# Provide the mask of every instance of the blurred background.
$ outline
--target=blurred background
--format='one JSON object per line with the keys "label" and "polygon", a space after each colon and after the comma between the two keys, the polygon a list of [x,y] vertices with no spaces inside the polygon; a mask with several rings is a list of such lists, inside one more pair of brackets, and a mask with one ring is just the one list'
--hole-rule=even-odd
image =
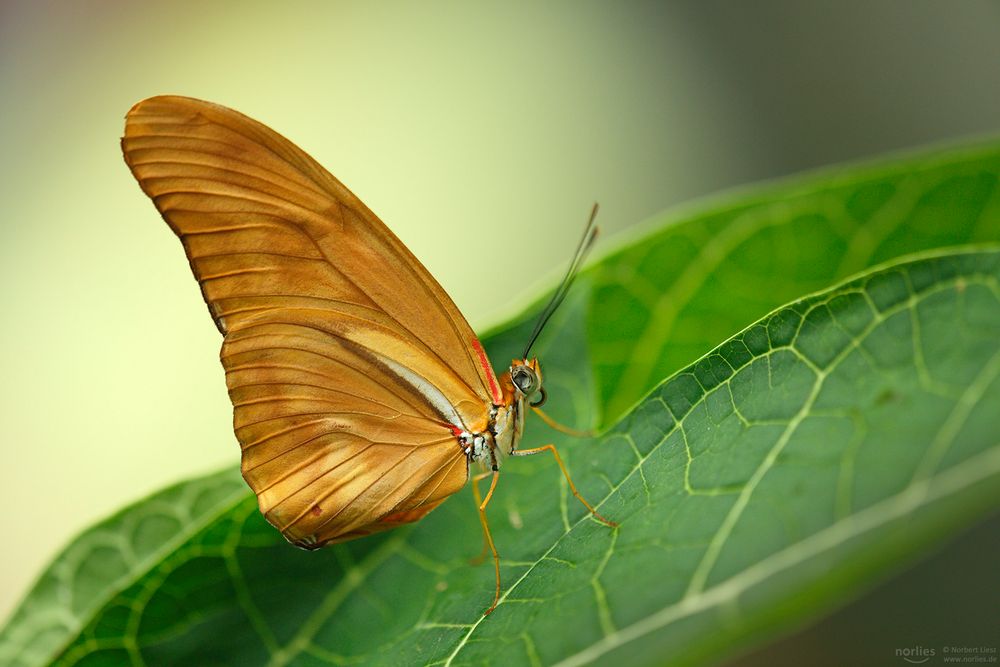
{"label": "blurred background", "polygon": [[[612,236],[668,207],[729,187],[920,145],[1000,133],[1000,6],[994,1],[897,0],[622,3],[591,2],[511,3],[236,2],[22,1],[0,3],[0,251],[2,383],[0,387],[0,525],[4,547],[0,585],[0,620],[6,616],[46,563],[75,533],[130,501],[180,479],[236,464],[238,455],[218,352],[220,343],[179,245],[124,167],[118,145],[126,110],[143,97],[165,93],[187,94],[229,105],[277,129],[308,151],[365,201],[425,263],[479,330],[554,280],[572,250],[593,200],[602,203],[601,224]],[[869,614],[880,594],[896,615],[913,606],[890,587],[908,591],[936,576],[919,568],[867,598]],[[889,662],[894,647],[931,642],[896,617],[903,640],[874,639]],[[791,640],[798,651],[828,652],[822,625]],[[941,555],[949,577],[959,560],[982,550],[974,543],[959,542]],[[780,648],[746,658],[747,666],[794,655]],[[854,620],[864,613],[864,599],[845,614]],[[996,521],[984,534],[996,552]]]}

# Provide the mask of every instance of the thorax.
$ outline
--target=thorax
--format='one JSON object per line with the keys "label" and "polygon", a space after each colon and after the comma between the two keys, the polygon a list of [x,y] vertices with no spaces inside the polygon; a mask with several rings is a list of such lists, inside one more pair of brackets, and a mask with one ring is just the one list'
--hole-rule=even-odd
{"label": "thorax", "polygon": [[524,400],[512,400],[504,404],[491,406],[488,427],[483,433],[463,434],[461,441],[471,462],[478,462],[488,467],[499,466],[501,458],[510,454],[518,447],[524,428]]}

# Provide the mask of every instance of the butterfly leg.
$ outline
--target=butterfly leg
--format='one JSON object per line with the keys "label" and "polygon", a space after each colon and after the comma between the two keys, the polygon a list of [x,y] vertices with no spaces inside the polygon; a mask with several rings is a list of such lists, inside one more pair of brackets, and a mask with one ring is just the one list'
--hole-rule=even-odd
{"label": "butterfly leg", "polygon": [[617,527],[617,523],[607,519],[595,510],[582,496],[576,488],[567,469],[564,464],[558,452],[553,444],[549,444],[536,448],[511,451],[511,456],[526,456],[543,452],[544,451],[551,451],[564,476],[565,477],[574,496],[589,510],[594,517],[603,523],[611,527]]}
{"label": "butterfly leg", "polygon": [[[490,614],[496,607],[499,601],[501,585],[499,566],[499,558],[488,525],[485,510],[493,495],[499,476],[499,471],[493,470],[475,475],[472,479],[474,495],[477,503],[480,521],[483,531],[485,543],[484,550],[488,547],[493,556],[496,580],[495,596],[492,604],[483,616]],[[485,498],[481,501],[478,486],[478,481],[492,475],[491,483]]]}
{"label": "butterfly leg", "polygon": [[564,425],[558,422],[541,410],[538,406],[532,405],[531,408],[547,425],[556,430],[570,436],[584,438],[593,437],[596,433],[592,430],[579,430]]}
{"label": "butterfly leg", "polygon": [[[471,479],[471,484],[475,503],[478,508],[482,503],[482,498],[478,483],[483,479],[491,475],[493,471],[487,471],[474,475]],[[483,562],[489,549],[489,545],[484,532],[483,545],[480,553],[469,561],[471,565],[478,565]]]}

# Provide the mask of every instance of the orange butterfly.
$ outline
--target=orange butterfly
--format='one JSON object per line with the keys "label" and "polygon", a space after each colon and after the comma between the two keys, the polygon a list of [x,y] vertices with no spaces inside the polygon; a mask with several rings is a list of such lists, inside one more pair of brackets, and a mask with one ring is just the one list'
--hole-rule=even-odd
{"label": "orange butterfly", "polygon": [[[553,444],[518,451],[527,405],[536,408],[545,400],[538,360],[527,356],[536,336],[564,295],[596,233],[593,216],[565,280],[539,321],[523,356],[497,379],[478,338],[447,294],[405,246],[356,196],[304,152],[266,126],[225,107],[186,97],[162,96],[144,100],[128,111],[122,144],[125,160],[142,188],[181,240],[212,317],[224,338],[221,354],[234,411],[234,427],[242,449],[242,475],[257,495],[261,512],[292,543],[307,550],[366,535],[418,520],[467,483],[471,463],[483,464],[487,471],[472,477],[486,544],[493,554],[497,583],[492,612],[500,596],[499,560],[484,513],[497,483],[501,456],[552,452],[576,495],[599,520],[613,527],[578,494]],[[486,499],[481,499],[476,481],[493,475]]]}

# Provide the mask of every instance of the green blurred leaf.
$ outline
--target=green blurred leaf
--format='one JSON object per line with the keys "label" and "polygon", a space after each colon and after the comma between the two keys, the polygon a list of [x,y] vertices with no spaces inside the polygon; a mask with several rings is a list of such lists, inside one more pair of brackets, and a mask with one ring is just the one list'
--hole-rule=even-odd
{"label": "green blurred leaf", "polygon": [[[145,500],[80,536],[50,567],[0,635],[0,662],[13,665],[234,664],[687,664],[730,653],[760,632],[828,606],[995,507],[1000,493],[1000,251],[990,249],[953,251],[881,267],[868,275],[779,309],[703,356],[696,357],[782,301],[831,284],[834,277],[905,251],[1000,238],[997,147],[908,160],[883,167],[846,170],[668,225],[598,262],[586,275],[539,345],[554,416],[572,422],[623,411],[657,380],[694,361],[641,400],[604,437],[572,442],[535,422],[524,446],[557,442],[582,493],[622,525],[614,531],[598,523],[573,499],[550,456],[508,461],[489,514],[502,560],[505,596],[492,616],[480,616],[492,597],[492,570],[466,562],[482,545],[471,497],[452,499],[417,525],[308,554],[290,547],[264,522],[235,472],[187,482]],[[516,355],[532,322],[528,315],[484,340],[495,363]]]}
{"label": "green blurred leaf", "polygon": [[218,474],[181,483],[155,494],[91,528],[71,543],[42,575],[0,634],[0,665],[46,665],[94,619],[117,593],[133,585],[187,543],[192,537],[229,514],[235,505],[246,499],[247,490],[238,470],[228,470]]}
{"label": "green blurred leaf", "polygon": [[670,212],[651,221],[655,231],[606,258],[594,270],[596,282],[588,339],[599,392],[598,408],[604,423],[611,423],[664,378],[700,357],[725,339],[784,303],[831,285],[872,266],[921,250],[1000,240],[1000,155],[995,144],[873,165],[831,168],[822,173],[700,203],[693,211]]}

